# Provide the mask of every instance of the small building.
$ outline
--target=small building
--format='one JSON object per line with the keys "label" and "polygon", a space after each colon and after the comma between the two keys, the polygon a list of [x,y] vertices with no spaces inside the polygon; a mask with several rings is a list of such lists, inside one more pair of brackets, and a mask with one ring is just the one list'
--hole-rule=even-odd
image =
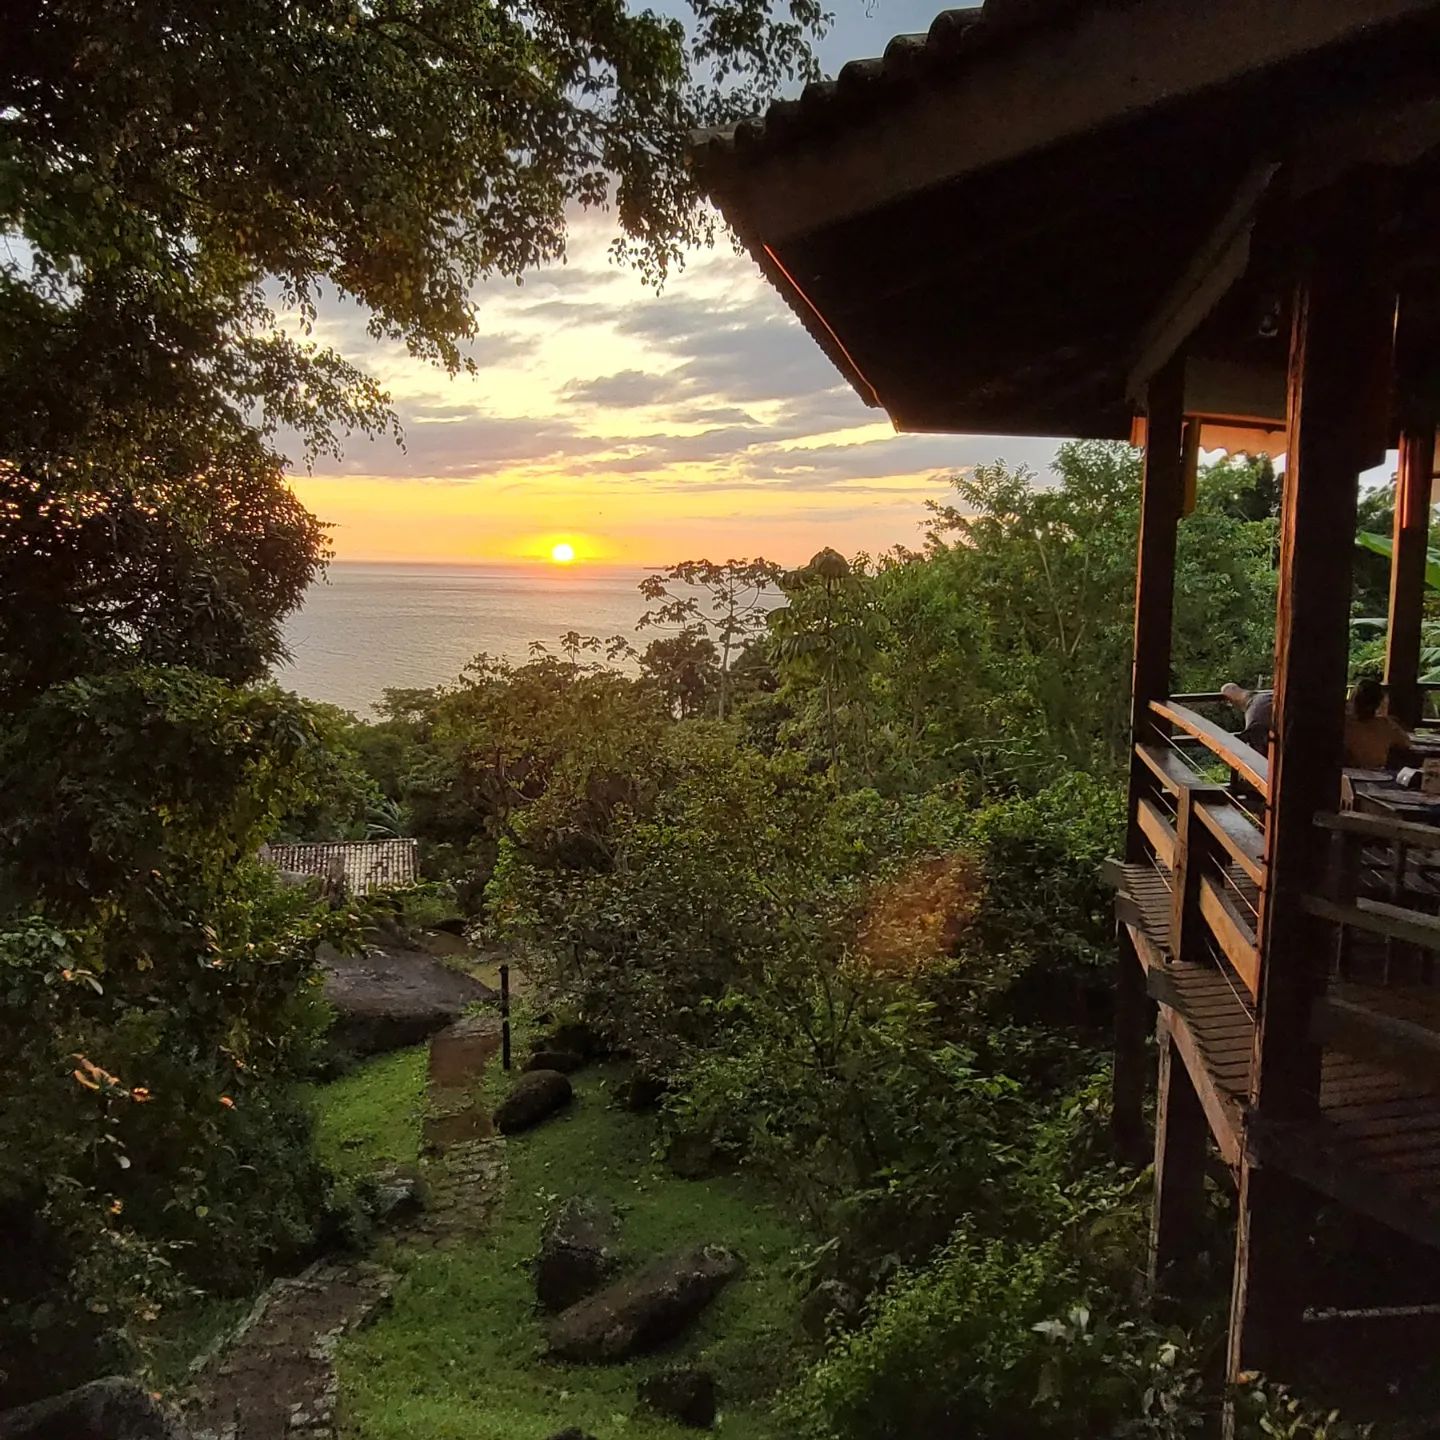
{"label": "small building", "polygon": [[[1146,1036],[1158,1036],[1151,1283],[1178,1293],[1188,1285],[1207,1170],[1229,1175],[1236,1217],[1228,1371],[1325,1384],[1362,1412],[1437,1406],[1435,1328],[1440,1302],[1440,894],[1440,828],[1345,807],[1342,739],[1358,476],[1395,446],[1400,455],[1387,665],[1394,712],[1418,720],[1422,597],[1440,402],[1440,0],[989,0],[940,15],[931,28],[738,126],[694,137],[695,172],[760,266],[856,392],[906,430],[1132,439],[1146,448],[1137,577],[1128,830],[1119,863],[1114,1131],[1129,1153],[1145,1146]],[[1175,548],[1203,446],[1285,454],[1272,719],[1267,745],[1252,750],[1204,711],[1217,697],[1172,694],[1171,653]],[[1316,1237],[1339,1223],[1405,1260],[1336,1277],[1318,1262]]]}
{"label": "small building", "polygon": [[411,886],[418,881],[418,842],[414,837],[366,841],[271,844],[262,851],[262,857],[284,874],[342,881],[347,894],[364,895],[377,891]]}

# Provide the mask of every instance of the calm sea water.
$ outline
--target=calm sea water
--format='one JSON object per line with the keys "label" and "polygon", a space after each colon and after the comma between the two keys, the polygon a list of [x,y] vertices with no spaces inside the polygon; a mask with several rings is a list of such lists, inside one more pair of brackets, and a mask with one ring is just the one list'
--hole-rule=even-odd
{"label": "calm sea water", "polygon": [[276,671],[279,682],[309,698],[339,705],[365,717],[386,688],[426,687],[455,679],[469,659],[482,652],[513,661],[527,660],[530,641],[541,640],[556,648],[559,635],[572,630],[607,638],[616,634],[635,640],[635,622],[648,606],[637,587],[645,571],[591,566],[498,567],[351,563],[333,563],[325,581],[311,588],[304,605],[286,624],[286,641],[293,659]]}

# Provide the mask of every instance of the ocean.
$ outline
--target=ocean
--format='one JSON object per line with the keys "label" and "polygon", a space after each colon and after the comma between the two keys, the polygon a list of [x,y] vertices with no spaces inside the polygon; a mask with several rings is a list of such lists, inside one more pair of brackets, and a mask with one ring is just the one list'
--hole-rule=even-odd
{"label": "ocean", "polygon": [[[648,606],[637,588],[646,571],[588,565],[501,566],[335,562],[284,627],[290,662],[276,668],[276,681],[307,698],[338,705],[367,719],[386,688],[423,688],[456,679],[467,662],[480,652],[515,662],[527,660],[531,641],[542,640],[558,651],[558,638],[570,629],[607,639],[617,634],[636,641],[635,623]],[[641,645],[661,631],[648,630],[640,638]]]}

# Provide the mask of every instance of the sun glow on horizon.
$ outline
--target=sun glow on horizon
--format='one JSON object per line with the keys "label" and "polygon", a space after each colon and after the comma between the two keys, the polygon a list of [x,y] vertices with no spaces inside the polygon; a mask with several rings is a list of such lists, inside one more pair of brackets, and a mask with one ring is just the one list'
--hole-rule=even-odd
{"label": "sun glow on horizon", "polygon": [[576,558],[576,551],[574,545],[568,542],[559,542],[552,546],[550,553],[550,558],[553,563],[564,566],[572,564]]}

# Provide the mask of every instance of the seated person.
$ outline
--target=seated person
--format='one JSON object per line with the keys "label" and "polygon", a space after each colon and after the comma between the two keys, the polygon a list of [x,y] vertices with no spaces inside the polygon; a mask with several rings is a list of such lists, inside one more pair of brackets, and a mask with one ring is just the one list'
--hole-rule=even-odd
{"label": "seated person", "polygon": [[1381,709],[1387,698],[1386,688],[1378,681],[1369,677],[1358,680],[1353,688],[1344,726],[1345,766],[1364,769],[1382,769],[1405,763],[1410,757],[1411,738],[1401,725]]}
{"label": "seated person", "polygon": [[1220,695],[1244,715],[1244,727],[1239,733],[1239,739],[1263,756],[1267,755],[1272,718],[1273,690],[1250,691],[1232,682],[1221,687]]}

